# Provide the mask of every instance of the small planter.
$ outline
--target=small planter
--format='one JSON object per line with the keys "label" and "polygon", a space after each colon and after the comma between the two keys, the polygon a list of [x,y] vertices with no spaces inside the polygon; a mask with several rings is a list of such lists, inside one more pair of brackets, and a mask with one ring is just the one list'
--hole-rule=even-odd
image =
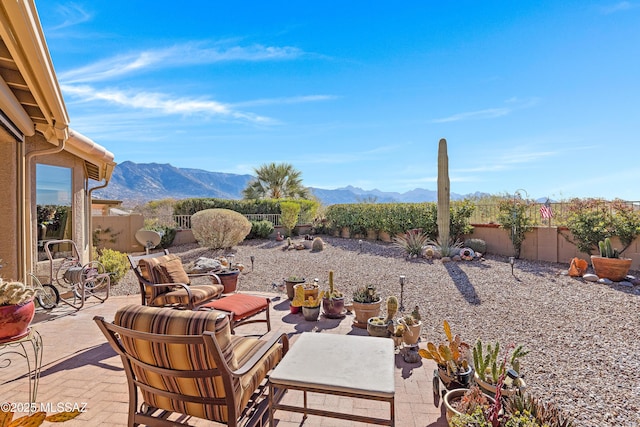
{"label": "small planter", "polygon": [[615,282],[619,282],[624,280],[631,266],[632,260],[624,258],[609,258],[592,255],[591,258],[592,264],[596,275],[600,278],[605,278]]}
{"label": "small planter", "polygon": [[[515,378],[514,383],[515,387],[509,388],[503,387],[501,392],[502,396],[507,397],[514,395],[520,391],[524,391],[526,387],[526,384],[523,378]],[[474,373],[474,379],[476,383],[484,393],[490,396],[494,397],[497,390],[496,386],[480,379],[477,373]]]}
{"label": "small planter", "polygon": [[300,312],[300,308],[302,307],[291,305],[290,303],[290,313],[292,314],[296,314]]}
{"label": "small planter", "polygon": [[28,334],[29,330],[29,326],[35,314],[35,305],[33,299],[23,304],[15,305],[0,306],[0,341],[8,341],[20,338]]}
{"label": "small planter", "polygon": [[353,304],[353,308],[355,316],[354,322],[354,326],[361,328],[367,328],[367,323],[370,318],[379,316],[380,312],[381,302],[381,298],[378,302],[368,303],[361,303],[354,301]]}
{"label": "small planter", "polygon": [[370,336],[381,337],[390,337],[390,332],[388,328],[388,324],[378,324],[372,322],[382,318],[377,317],[373,317],[367,320],[367,331]]}
{"label": "small planter", "polygon": [[438,375],[440,379],[447,389],[450,390],[464,388],[468,388],[472,381],[474,372],[472,367],[469,365],[468,371],[457,375],[449,375],[446,370],[439,366],[438,367]]}
{"label": "small planter", "polygon": [[343,238],[350,238],[350,230],[348,227],[344,227],[341,229],[340,236]]}
{"label": "small planter", "polygon": [[240,271],[239,269],[234,269],[232,270],[219,272],[214,274],[219,277],[222,284],[224,286],[223,293],[226,294],[232,293],[236,291],[239,277]]}
{"label": "small planter", "polygon": [[344,297],[340,298],[322,298],[322,306],[325,317],[330,318],[339,318],[344,317]]}
{"label": "small planter", "polygon": [[390,233],[389,233],[385,231],[379,231],[378,234],[378,239],[384,242],[390,242],[392,241]]}
{"label": "small planter", "polygon": [[420,338],[421,326],[421,322],[417,322],[419,323],[415,325],[408,325],[408,329],[403,336],[404,343],[408,345],[413,345],[418,342]]}
{"label": "small planter", "polygon": [[376,230],[372,229],[367,229],[366,234],[366,239],[372,241],[373,241],[377,240],[378,236],[378,234]]}
{"label": "small planter", "polygon": [[303,278],[299,279],[293,280],[288,279],[284,279],[285,285],[286,287],[287,297],[290,301],[293,300],[294,296],[294,286],[298,284],[304,283],[306,280]]}
{"label": "small planter", "polygon": [[320,313],[320,306],[314,307],[309,307],[303,306],[302,308],[302,312],[305,319],[305,320],[310,321],[317,321]]}

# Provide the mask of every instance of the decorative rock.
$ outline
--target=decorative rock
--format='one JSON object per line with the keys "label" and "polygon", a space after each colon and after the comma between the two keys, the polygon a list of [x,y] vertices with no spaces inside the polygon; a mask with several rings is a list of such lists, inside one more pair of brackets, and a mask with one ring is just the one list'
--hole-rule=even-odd
{"label": "decorative rock", "polygon": [[482,258],[483,256],[483,254],[479,252],[475,252],[475,257],[478,258]]}
{"label": "decorative rock", "polygon": [[452,257],[452,260],[455,261],[460,261],[463,259],[458,255],[456,255]]}
{"label": "decorative rock", "polygon": [[190,269],[191,272],[205,272],[220,269],[222,265],[221,262],[215,259],[200,257],[195,261],[193,265]]}
{"label": "decorative rock", "polygon": [[634,286],[631,282],[627,281],[623,281],[618,283],[621,286],[628,287],[632,287]]}
{"label": "decorative rock", "polygon": [[452,259],[449,257],[442,257],[441,260],[443,263],[450,262],[451,262]]}
{"label": "decorative rock", "polygon": [[603,284],[610,285],[614,282],[609,279],[605,278],[602,278],[597,281],[597,282]]}
{"label": "decorative rock", "polygon": [[598,276],[594,274],[589,273],[582,276],[583,279],[590,282],[596,282],[600,279],[599,278]]}
{"label": "decorative rock", "polygon": [[560,272],[559,275],[564,276],[568,276],[569,272],[568,274],[568,271],[564,270]]}

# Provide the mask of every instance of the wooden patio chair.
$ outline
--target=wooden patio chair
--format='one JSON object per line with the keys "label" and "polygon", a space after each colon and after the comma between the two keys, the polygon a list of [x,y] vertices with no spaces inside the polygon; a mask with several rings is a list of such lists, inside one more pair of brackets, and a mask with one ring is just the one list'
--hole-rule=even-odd
{"label": "wooden patio chair", "polygon": [[[267,385],[268,374],[280,361],[289,348],[286,334],[274,335],[269,339],[236,336],[231,334],[228,316],[216,311],[171,310],[128,304],[117,311],[112,324],[97,315],[94,319],[115,351],[120,355],[128,381],[129,397],[129,410],[128,425],[186,425],[190,417],[202,418],[231,426],[253,425],[266,419],[268,406]],[[280,390],[274,398],[279,399],[284,391]]]}
{"label": "wooden patio chair", "polygon": [[[138,256],[128,255],[129,262],[138,280],[140,287],[142,305],[182,307],[194,310],[210,301],[219,297],[222,293],[224,288],[219,277],[211,273],[188,275],[185,271],[179,257],[164,250],[164,252],[155,253]],[[200,280],[203,284],[194,284],[193,280]]]}

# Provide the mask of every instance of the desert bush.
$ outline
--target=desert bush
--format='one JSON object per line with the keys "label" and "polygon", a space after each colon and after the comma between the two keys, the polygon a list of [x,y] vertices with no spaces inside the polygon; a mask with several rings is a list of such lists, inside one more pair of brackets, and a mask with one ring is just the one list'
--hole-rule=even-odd
{"label": "desert bush", "polygon": [[286,230],[287,236],[291,236],[291,232],[296,225],[298,221],[300,210],[300,205],[294,202],[290,201],[284,201],[280,203],[280,208],[282,213],[281,218],[282,223]]}
{"label": "desert bush", "polygon": [[169,248],[172,244],[177,232],[175,228],[167,226],[159,225],[155,225],[144,228],[146,229],[158,232],[161,236],[161,240],[158,246],[164,248]]}
{"label": "desert bush", "polygon": [[257,238],[264,239],[269,237],[274,230],[274,226],[270,221],[266,220],[262,220],[258,221],[250,221],[251,225],[251,230],[246,239],[252,239]]}
{"label": "desert bush", "polygon": [[230,248],[242,242],[249,233],[251,229],[251,224],[242,214],[226,209],[208,209],[198,212],[192,215],[191,220],[192,231],[199,244],[214,249],[221,249]]}
{"label": "desert bush", "polygon": [[97,260],[99,262],[105,267],[105,271],[110,273],[110,279],[111,285],[117,284],[122,277],[126,274],[130,267],[128,260],[127,255],[116,250],[108,249],[102,249],[99,253]]}
{"label": "desert bush", "polygon": [[483,239],[473,238],[467,238],[469,239],[465,239],[463,246],[466,247],[470,248],[475,252],[479,252],[483,254],[487,253],[486,252],[486,243]]}

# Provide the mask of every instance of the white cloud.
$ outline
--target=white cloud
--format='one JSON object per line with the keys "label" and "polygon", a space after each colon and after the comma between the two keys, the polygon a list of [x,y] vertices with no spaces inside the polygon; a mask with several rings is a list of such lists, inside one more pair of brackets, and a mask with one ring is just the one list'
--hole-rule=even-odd
{"label": "white cloud", "polygon": [[601,10],[603,14],[610,14],[614,13],[633,9],[639,6],[637,5],[639,4],[635,4],[628,1],[622,1],[613,5],[605,7],[602,7]]}
{"label": "white cloud", "polygon": [[59,4],[56,9],[57,13],[62,16],[63,22],[48,29],[48,31],[54,31],[73,26],[88,21],[92,19],[92,15],[83,9],[81,6],[74,3]]}
{"label": "white cloud", "polygon": [[306,96],[286,97],[260,99],[228,104],[234,107],[247,107],[271,105],[296,104],[300,103],[315,102],[337,99],[338,97],[331,95],[310,95]]}
{"label": "white cloud", "polygon": [[458,113],[447,117],[431,120],[432,123],[444,123],[475,119],[479,120],[486,119],[492,119],[505,116],[516,110],[527,108],[537,105],[538,101],[538,98],[533,98],[525,100],[521,100],[515,97],[511,97],[504,102],[510,106],[506,107],[491,108],[477,111]]}
{"label": "white cloud", "polygon": [[293,59],[303,55],[302,51],[293,47],[276,47],[259,45],[226,47],[219,44],[209,47],[201,43],[192,42],[160,49],[152,49],[114,56],[82,67],[58,73],[60,82],[68,83],[76,83],[108,80],[130,74],[156,68],[180,67],[198,64],[208,64],[229,61],[259,61]]}
{"label": "white cloud", "polygon": [[126,107],[142,110],[152,110],[167,114],[179,114],[183,115],[200,114],[241,120],[259,124],[273,124],[275,120],[248,112],[244,112],[234,109],[227,105],[216,101],[203,99],[178,98],[172,99],[167,95],[159,93],[143,92],[128,93],[122,90],[104,89],[97,89],[85,85],[81,86],[61,85],[62,90],[69,96],[84,102],[95,101],[102,101]]}

